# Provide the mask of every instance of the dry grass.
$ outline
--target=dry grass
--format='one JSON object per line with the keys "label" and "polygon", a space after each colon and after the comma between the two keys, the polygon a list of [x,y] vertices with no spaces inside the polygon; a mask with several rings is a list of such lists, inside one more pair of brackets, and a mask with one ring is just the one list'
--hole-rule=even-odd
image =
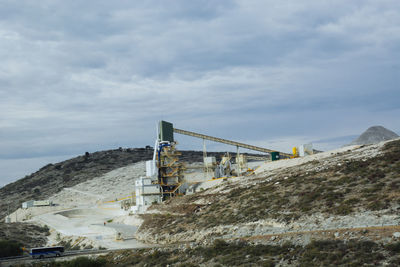
{"label": "dry grass", "polygon": [[50,233],[48,228],[26,223],[0,223],[0,240],[12,240],[22,244],[23,246],[30,247],[34,247],[41,246],[45,245],[47,241],[47,237]]}
{"label": "dry grass", "polygon": [[[57,262],[57,266],[170,266],[274,266],[279,264],[286,266],[377,266],[385,264],[388,266],[397,266],[400,262],[399,251],[400,253],[400,243],[394,243],[384,246],[374,242],[368,241],[352,241],[348,242],[328,240],[315,241],[304,247],[296,246],[290,244],[276,245],[253,245],[242,241],[229,243],[221,240],[217,240],[209,246],[198,246],[194,248],[183,249],[165,248],[130,250],[112,252],[106,255],[90,261],[79,259],[87,265],[72,265],[77,261],[65,262]],[[46,263],[38,263],[33,266],[45,266]],[[94,263],[98,265],[89,265]]]}
{"label": "dry grass", "polygon": [[[272,181],[264,180],[257,184],[233,189],[229,192],[217,195],[209,194],[207,190],[198,194],[170,200],[167,204],[158,205],[157,209],[170,212],[170,217],[160,220],[158,216],[145,217],[145,223],[141,230],[159,232],[176,233],[179,224],[179,232],[185,229],[204,229],[215,226],[251,222],[266,219],[277,219],[285,222],[295,220],[304,214],[323,213],[330,215],[346,215],[357,211],[386,209],[400,205],[399,189],[400,185],[400,141],[398,140],[386,144],[382,149],[382,153],[379,157],[361,160],[347,160],[338,165],[331,166],[321,171],[308,171],[317,167],[319,163],[313,162],[300,166],[289,168],[275,176]],[[200,206],[191,204],[200,199],[207,200],[210,204]],[[157,223],[151,221],[156,219]]]}

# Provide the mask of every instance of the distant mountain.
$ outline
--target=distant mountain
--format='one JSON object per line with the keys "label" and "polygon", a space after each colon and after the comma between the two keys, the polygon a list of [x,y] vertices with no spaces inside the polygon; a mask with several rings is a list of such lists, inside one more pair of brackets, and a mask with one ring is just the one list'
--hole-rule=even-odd
{"label": "distant mountain", "polygon": [[369,128],[356,139],[351,142],[350,145],[362,145],[380,143],[378,142],[390,140],[400,137],[396,133],[381,126],[373,126]]}

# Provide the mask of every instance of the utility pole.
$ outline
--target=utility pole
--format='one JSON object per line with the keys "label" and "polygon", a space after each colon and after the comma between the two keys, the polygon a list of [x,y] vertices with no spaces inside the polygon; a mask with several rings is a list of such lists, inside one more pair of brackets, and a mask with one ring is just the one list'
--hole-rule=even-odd
{"label": "utility pole", "polygon": [[242,171],[240,170],[242,169],[241,166],[240,157],[239,146],[237,146],[237,153],[236,160],[238,171],[237,170],[237,175],[240,176]]}
{"label": "utility pole", "polygon": [[205,175],[207,180],[209,176],[208,173],[209,175],[209,171],[208,162],[206,162],[207,154],[206,149],[206,145],[204,137],[203,139],[203,164],[205,164],[206,169],[206,171]]}

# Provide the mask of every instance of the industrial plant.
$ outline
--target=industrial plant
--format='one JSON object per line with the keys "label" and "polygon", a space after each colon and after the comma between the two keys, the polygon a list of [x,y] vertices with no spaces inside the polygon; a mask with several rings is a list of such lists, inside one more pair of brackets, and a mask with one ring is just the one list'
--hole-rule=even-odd
{"label": "industrial plant", "polygon": [[[65,205],[72,208],[80,207],[85,204],[83,199],[87,199],[86,205],[92,203],[103,209],[115,209],[115,205],[119,205],[118,212],[113,215],[141,214],[146,213],[147,209],[153,204],[162,202],[173,197],[191,194],[214,186],[221,182],[232,178],[248,176],[256,172],[258,168],[266,163],[279,161],[314,154],[312,144],[307,144],[292,148],[292,154],[216,137],[176,128],[171,122],[161,121],[157,124],[157,133],[154,143],[154,148],[147,146],[144,151],[152,152],[152,159],[144,162],[143,175],[136,176],[128,175],[132,181],[122,178],[123,182],[120,188],[114,188],[113,192],[109,187],[101,189],[99,185],[93,184],[91,188],[103,192],[103,194],[90,193],[79,188],[66,188],[56,196],[40,200],[36,199],[23,202],[20,209],[11,214],[9,212],[5,219],[6,222],[27,221],[40,214],[65,209]],[[176,134],[203,140],[202,162],[188,164],[181,159],[182,151],[178,151]],[[214,155],[217,153],[207,153],[206,141],[216,142],[236,147],[236,153],[219,153],[219,157]],[[241,153],[240,149],[245,149],[257,152],[256,154]],[[87,152],[84,157],[84,161],[88,161],[91,155]],[[69,206],[66,198],[71,198]],[[111,182],[115,185],[115,181]]]}
{"label": "industrial plant", "polygon": [[[274,161],[313,154],[312,144],[307,144],[297,147],[293,147],[293,154],[290,154],[256,146],[233,141],[175,128],[172,123],[164,121],[160,121],[158,125],[157,134],[154,147],[153,159],[146,162],[146,177],[141,177],[135,180],[135,185],[136,205],[131,208],[131,211],[135,213],[143,213],[152,203],[159,203],[171,197],[188,193],[192,193],[196,191],[196,184],[201,183],[192,181],[185,178],[185,173],[190,167],[186,166],[180,159],[181,154],[177,149],[177,141],[174,135],[175,133],[201,139],[203,140],[203,164],[202,168],[204,172],[203,181],[219,179],[227,179],[233,177],[244,176],[253,173],[255,168],[250,168],[248,164],[248,160],[269,161]],[[206,145],[206,140],[226,144],[236,147],[236,156],[232,157],[229,152],[219,159],[213,156],[207,156]],[[240,148],[263,153],[258,156],[252,155],[245,155],[240,153]]]}
{"label": "industrial plant", "polygon": [[[175,128],[171,122],[161,121],[157,125],[157,132],[153,147],[117,149],[92,153],[88,152],[71,160],[45,166],[34,176],[21,180],[16,186],[31,189],[22,193],[27,196],[13,209],[8,202],[7,213],[3,213],[6,228],[12,228],[14,222],[21,222],[45,225],[49,232],[40,245],[52,248],[62,245],[68,247],[67,252],[89,248],[99,251],[105,249],[127,249],[176,244],[197,246],[217,240],[247,240],[269,245],[285,245],[288,241],[297,246],[307,246],[313,240],[323,240],[327,237],[337,241],[370,238],[383,243],[400,238],[397,194],[399,177],[394,171],[398,166],[399,141],[397,136],[385,138],[385,131],[378,127],[371,127],[357,139],[362,144],[347,146],[325,152],[316,151],[310,143],[292,148],[292,154]],[[203,151],[189,151],[178,148],[179,134],[203,140]],[[206,150],[206,140],[236,147],[236,152],[214,152]],[[61,187],[58,191],[42,194],[47,189],[41,181],[53,182],[55,186],[47,186],[48,191]],[[372,139],[378,140],[374,145],[363,144]],[[107,164],[120,164],[110,169]],[[374,171],[383,166],[383,172]],[[257,152],[249,154],[245,149]],[[378,197],[375,191],[382,191]],[[91,170],[85,173],[82,169]]]}

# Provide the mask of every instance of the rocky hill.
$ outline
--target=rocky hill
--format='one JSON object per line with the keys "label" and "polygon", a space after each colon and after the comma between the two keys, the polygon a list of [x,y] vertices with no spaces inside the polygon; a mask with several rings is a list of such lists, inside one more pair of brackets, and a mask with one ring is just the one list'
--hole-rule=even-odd
{"label": "rocky hill", "polygon": [[340,152],[328,154],[325,158],[316,159],[321,154],[315,155],[316,160],[289,167],[290,163],[301,159],[294,159],[278,162],[282,167],[264,171],[249,177],[228,179],[217,187],[208,189],[196,194],[173,199],[158,205],[153,205],[154,214],[143,215],[144,222],[139,230],[138,238],[156,243],[195,242],[206,243],[216,238],[231,239],[245,239],[255,241],[259,237],[264,242],[272,244],[282,244],[293,241],[297,245],[306,245],[313,239],[322,239],[326,238],[338,240],[365,239],[380,242],[388,242],[400,236],[398,209],[400,209],[400,139],[385,143],[344,149]]}
{"label": "rocky hill", "polygon": [[[336,240],[314,241],[304,247],[287,243],[283,245],[267,245],[259,244],[255,245],[244,241],[228,242],[217,240],[210,245],[193,247],[188,246],[162,247],[150,249],[115,251],[96,258],[79,257],[71,261],[63,261],[51,262],[55,266],[63,267],[74,266],[94,266],[101,267],[124,266],[152,266],[156,267],[173,266],[186,266],[190,267],[201,266],[241,266],[245,267],[260,266],[300,266],[304,267],[331,266],[388,266],[392,267],[399,266],[400,260],[398,254],[400,250],[400,243],[383,245],[370,241],[360,241],[354,240],[347,242]],[[49,263],[38,261],[33,266],[47,267]]]}
{"label": "rocky hill", "polygon": [[[59,192],[64,188],[74,186],[102,175],[113,170],[138,162],[152,159],[153,155],[153,150],[150,146],[146,148],[129,148],[125,149],[121,148],[113,150],[101,151],[93,153],[88,153],[59,163],[46,165],[36,172],[26,176],[23,178],[0,188],[0,218],[4,218],[7,214],[8,207],[11,213],[21,206],[22,203],[29,200],[39,200],[46,199]],[[189,163],[203,161],[203,152],[199,151],[182,151],[181,161]],[[216,152],[208,152],[208,155],[220,157],[224,153]]]}
{"label": "rocky hill", "polygon": [[143,160],[147,160],[151,158],[153,154],[153,149],[138,148],[134,149],[118,149],[85,154],[59,163],[46,165],[36,172],[26,176],[24,178],[0,188],[0,219],[5,217],[8,204],[11,213],[21,206],[21,203],[32,199],[37,200],[45,199],[67,187],[73,186],[101,175],[114,169]]}
{"label": "rocky hill", "polygon": [[[82,184],[118,169],[142,161],[151,159],[153,155],[153,149],[149,147],[145,148],[138,148],[118,149],[85,154],[59,163],[46,165],[36,172],[29,175],[13,183],[7,185],[0,189],[0,218],[3,219],[6,215],[8,211],[12,212],[21,207],[21,203],[32,199],[39,200],[48,198],[62,191],[64,188]],[[0,221],[0,242],[9,240],[27,247],[35,247],[45,245],[47,241],[48,229],[43,227],[28,223],[17,223],[7,224]],[[189,163],[202,161],[203,152],[197,151],[182,151],[181,160]],[[211,152],[210,155],[221,157],[222,153]]]}
{"label": "rocky hill", "polygon": [[[140,215],[143,221],[135,238],[148,243],[156,243],[158,248],[113,252],[102,258],[100,266],[111,266],[118,264],[126,266],[163,266],[167,264],[174,266],[315,266],[346,265],[350,266],[371,265],[399,266],[400,262],[400,217],[398,213],[400,209],[400,138],[372,145],[353,146],[306,157],[265,163],[252,174],[244,177],[219,179],[219,184],[194,194],[170,199],[162,203],[151,206],[148,214]],[[99,152],[98,157],[109,163],[109,158],[123,159],[128,164],[140,156],[151,158],[152,150],[138,149],[136,151],[120,150]],[[202,152],[185,151],[182,157],[185,162],[202,161]],[[93,155],[85,155],[60,164],[71,164],[73,160],[76,169]],[[38,172],[49,173],[54,172],[54,165],[43,168]],[[49,192],[46,187],[41,186],[40,192]],[[98,163],[98,170],[105,164]],[[123,163],[113,163],[115,167]],[[73,170],[79,178],[78,170]],[[86,180],[94,176],[87,175]]]}
{"label": "rocky hill", "polygon": [[[222,240],[215,240],[212,244],[193,247],[171,247],[134,251],[112,252],[105,256],[98,258],[95,266],[191,266],[273,266],[302,266],[306,267],[317,266],[399,266],[400,260],[398,254],[400,250],[400,243],[382,245],[372,241],[353,240],[348,242],[337,240],[311,241],[307,246],[300,246],[289,243],[268,245],[264,244],[253,244],[249,242],[242,241],[226,242]],[[66,264],[62,266],[72,266]]]}
{"label": "rocky hill", "polygon": [[350,143],[350,145],[358,145],[375,144],[380,142],[394,139],[400,137],[396,133],[381,126],[373,126],[369,128],[363,133],[355,140]]}
{"label": "rocky hill", "polygon": [[0,223],[0,240],[11,240],[21,244],[25,247],[29,248],[34,247],[44,246],[47,242],[47,237],[49,234],[49,228],[26,223],[15,223],[11,224],[7,223]]}
{"label": "rocky hill", "polygon": [[[356,146],[306,157],[267,163],[252,175],[245,177],[225,179],[218,185],[194,194],[173,198],[160,204],[153,205],[150,209],[150,213],[141,216],[144,221],[136,237],[144,241],[157,244],[156,248],[135,250],[116,251],[100,257],[96,261],[96,266],[297,266],[400,266],[400,217],[398,212],[400,208],[400,139],[372,145]],[[71,266],[71,262],[59,266]]]}

